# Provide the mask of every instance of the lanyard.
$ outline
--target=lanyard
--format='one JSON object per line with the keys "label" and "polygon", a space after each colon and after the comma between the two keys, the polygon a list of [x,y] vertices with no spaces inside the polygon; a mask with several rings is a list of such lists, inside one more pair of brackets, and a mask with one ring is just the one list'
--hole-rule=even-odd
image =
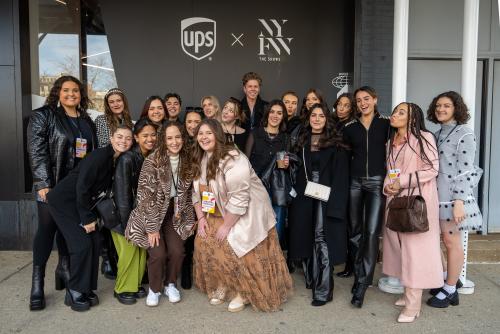
{"label": "lanyard", "polygon": [[391,167],[394,169],[398,158],[400,154],[406,146],[407,142],[405,142],[402,146],[397,153],[395,159],[394,157],[394,153],[395,152],[391,151],[391,157],[392,161],[390,161],[391,163]]}
{"label": "lanyard", "polygon": [[72,125],[74,125],[78,130],[80,138],[83,138],[82,133],[79,122],[79,116],[77,113],[76,122],[70,117],[65,113],[65,115],[67,119],[70,123],[70,126],[71,130],[74,136],[75,134],[75,132],[73,130],[73,126],[71,126]]}
{"label": "lanyard", "polygon": [[456,128],[457,128],[458,124],[453,127],[453,128],[441,142],[439,144],[439,139],[442,131],[442,127],[440,130],[438,134],[438,142],[437,146],[438,148],[442,145],[441,144],[445,142],[447,138],[451,135]]}

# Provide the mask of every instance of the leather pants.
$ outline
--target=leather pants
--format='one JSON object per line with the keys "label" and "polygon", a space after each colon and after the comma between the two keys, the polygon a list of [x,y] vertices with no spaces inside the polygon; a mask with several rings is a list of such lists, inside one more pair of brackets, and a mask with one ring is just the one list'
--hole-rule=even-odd
{"label": "leather pants", "polygon": [[385,198],[382,192],[384,176],[374,176],[372,177],[351,178],[349,213],[350,218],[348,231],[349,235],[349,248],[353,251],[354,263],[355,282],[365,285],[371,285],[373,281],[373,276],[379,250],[379,237],[383,220]]}
{"label": "leather pants", "polygon": [[[315,227],[314,234],[313,257],[304,261],[306,287],[312,288],[312,292],[313,300],[324,301],[331,301],[333,296],[333,289],[334,285],[333,278],[333,267],[330,262],[329,253],[324,231],[324,224],[322,202],[319,200],[314,200],[313,206]],[[317,183],[318,176],[317,178],[313,171],[313,181]]]}

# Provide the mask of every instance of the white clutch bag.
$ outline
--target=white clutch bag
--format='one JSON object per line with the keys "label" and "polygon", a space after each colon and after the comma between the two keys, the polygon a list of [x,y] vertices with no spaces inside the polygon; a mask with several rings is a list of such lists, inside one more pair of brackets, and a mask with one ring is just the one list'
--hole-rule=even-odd
{"label": "white clutch bag", "polygon": [[330,187],[317,183],[311,181],[307,181],[307,182],[304,194],[306,196],[326,202],[328,201],[331,189]]}
{"label": "white clutch bag", "polygon": [[314,182],[308,180],[307,171],[305,161],[304,147],[303,149],[303,156],[304,170],[306,178],[307,184],[306,182],[306,187],[304,193],[304,195],[312,198],[326,202],[328,201],[330,195],[331,189],[330,187]]}

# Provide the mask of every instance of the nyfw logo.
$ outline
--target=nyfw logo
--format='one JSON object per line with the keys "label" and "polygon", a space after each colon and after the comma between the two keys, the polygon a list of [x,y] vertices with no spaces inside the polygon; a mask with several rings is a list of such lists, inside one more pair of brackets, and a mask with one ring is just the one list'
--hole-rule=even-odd
{"label": "nyfw logo", "polygon": [[197,60],[203,59],[211,55],[215,51],[216,45],[216,22],[211,19],[199,17],[185,18],[181,22],[181,45],[184,52],[191,57]]}
{"label": "nyfw logo", "polygon": [[263,28],[258,36],[259,42],[259,51],[258,56],[261,61],[281,61],[280,55],[291,55],[290,44],[294,37],[284,37],[283,32],[283,27],[288,20],[286,19],[279,20],[275,19],[258,19]]}

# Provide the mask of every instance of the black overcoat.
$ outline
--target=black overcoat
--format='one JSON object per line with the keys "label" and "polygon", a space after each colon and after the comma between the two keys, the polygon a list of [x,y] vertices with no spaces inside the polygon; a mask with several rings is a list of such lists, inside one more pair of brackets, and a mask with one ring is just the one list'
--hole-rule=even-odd
{"label": "black overcoat", "polygon": [[[330,260],[332,264],[344,263],[346,255],[346,216],[349,193],[349,163],[346,149],[335,146],[331,146],[320,150],[320,174],[319,183],[331,187],[331,192],[328,202],[322,202],[325,236],[328,247]],[[288,219],[289,225],[289,258],[294,259],[300,259],[312,257],[314,242],[314,232],[315,224],[313,210],[313,204],[315,200],[304,195],[305,188],[307,183],[304,170],[304,165],[302,162],[296,177],[295,189],[298,194],[292,201],[289,211]],[[311,160],[310,143],[304,147],[305,163],[310,181],[311,179]],[[296,153],[302,159],[302,150]]]}

